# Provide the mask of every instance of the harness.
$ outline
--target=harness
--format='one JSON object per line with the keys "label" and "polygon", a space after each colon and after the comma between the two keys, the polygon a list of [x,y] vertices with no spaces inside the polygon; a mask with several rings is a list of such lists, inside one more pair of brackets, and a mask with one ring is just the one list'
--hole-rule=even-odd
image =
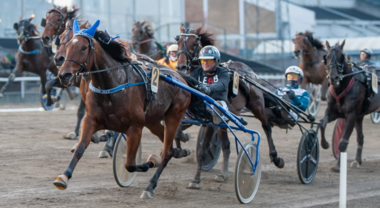
{"label": "harness", "polygon": [[[39,39],[42,37],[38,36],[29,36],[30,30],[29,32],[27,28],[26,30],[24,25],[23,28],[24,28],[22,32],[23,32],[21,37],[24,37],[24,42],[25,42],[30,39]],[[26,51],[22,49],[22,44],[20,44],[18,49],[21,53],[29,55],[31,55],[39,53],[39,49],[36,49],[32,51]],[[21,20],[27,22],[29,21],[26,20]]]}
{"label": "harness", "polygon": [[[177,53],[178,58],[182,52],[186,57],[187,59],[187,70],[188,70],[192,67],[194,67],[195,66],[191,63],[198,60],[197,56],[196,56],[199,52],[200,45],[199,42],[201,38],[201,36],[198,36],[195,34],[190,33],[192,30],[188,28],[186,32],[176,36],[175,39],[178,43],[180,36],[184,36],[184,40],[182,44],[184,48],[184,50],[179,50]],[[196,38],[196,47],[194,53],[192,50],[188,50],[186,45],[187,37],[190,37],[188,36],[192,36]],[[191,52],[193,55],[193,56],[190,54]]]}
{"label": "harness", "polygon": [[[94,51],[94,44],[88,34],[79,32],[79,33],[75,35],[80,35],[85,37],[89,40],[90,46],[90,51],[86,59],[82,64],[74,60],[65,58],[65,61],[70,61],[75,63],[81,66],[80,70],[75,74],[72,79],[76,77],[82,76],[83,77],[92,74],[110,71],[110,70],[119,69],[120,67],[131,66],[133,70],[129,74],[127,83],[118,86],[114,88],[108,89],[100,89],[93,86],[91,81],[88,88],[94,92],[100,94],[112,94],[123,90],[129,87],[141,85],[144,85],[146,90],[146,101],[147,103],[144,108],[144,115],[148,109],[151,99],[151,92],[149,87],[147,75],[143,69],[139,66],[143,63],[133,63],[128,59],[125,60],[129,63],[118,66],[95,71],[86,72],[84,71],[90,56],[93,56],[93,62],[95,58]],[[143,82],[134,83],[130,83],[130,79],[133,74],[134,70],[136,70],[143,80]],[[108,44],[113,40],[119,37],[110,38],[108,42],[102,41],[104,40],[98,39],[106,44]]]}

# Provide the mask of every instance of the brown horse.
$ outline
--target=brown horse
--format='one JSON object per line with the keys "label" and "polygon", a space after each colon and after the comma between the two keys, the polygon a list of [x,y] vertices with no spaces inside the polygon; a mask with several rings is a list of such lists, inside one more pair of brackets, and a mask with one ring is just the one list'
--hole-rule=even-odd
{"label": "brown horse", "polygon": [[326,52],[323,45],[319,40],[314,38],[311,32],[307,31],[304,33],[297,33],[293,41],[295,45],[294,54],[297,59],[301,53],[302,57],[299,63],[299,67],[303,70],[304,76],[303,81],[300,87],[305,89],[308,83],[317,84],[322,84],[321,93],[321,99],[325,101],[328,87],[328,81],[326,77],[327,73],[325,64],[323,62],[323,57]]}
{"label": "brown horse", "polygon": [[[330,95],[328,98],[328,105],[324,117],[321,121],[321,131],[322,137],[321,144],[323,148],[327,149],[329,145],[325,137],[325,128],[328,123],[338,118],[344,118],[346,121],[344,127],[344,132],[339,144],[339,148],[340,152],[345,152],[347,148],[350,136],[355,126],[357,133],[357,140],[358,146],[355,159],[351,164],[352,167],[358,167],[362,162],[362,153],[364,138],[362,126],[363,124],[363,119],[365,115],[375,111],[380,107],[380,93],[368,93],[366,84],[366,78],[363,73],[353,74],[353,72],[358,71],[360,72],[363,69],[354,69],[348,62],[343,50],[345,42],[344,40],[340,46],[338,42],[335,46],[330,47],[330,45],[327,41],[326,44],[328,51],[325,60],[327,67],[330,86]],[[373,66],[369,66],[367,70],[374,73],[377,69]],[[331,169],[334,171],[339,171],[340,160],[337,165]],[[368,100],[366,97],[372,97]]]}
{"label": "brown horse", "polygon": [[20,18],[19,23],[14,23],[14,28],[17,32],[18,37],[17,40],[19,45],[19,49],[16,55],[16,65],[12,73],[0,91],[0,97],[2,97],[4,92],[9,84],[12,83],[16,76],[21,73],[25,71],[30,72],[37,74],[40,78],[41,86],[41,91],[42,95],[46,94],[46,91],[44,87],[47,79],[46,74],[46,70],[48,70],[55,76],[57,75],[58,71],[52,60],[53,55],[50,48],[44,47],[40,38],[39,33],[36,28],[31,22],[34,17],[28,19],[24,19]]}
{"label": "brown horse", "polygon": [[[46,19],[42,19],[42,20],[41,24],[45,27],[43,33],[42,31],[41,39],[46,47],[50,47],[52,46],[52,42],[58,37],[67,29],[65,28],[71,27],[72,23],[73,20],[77,18],[77,16],[79,9],[75,5],[71,8],[70,9],[66,6],[62,8],[60,7],[56,7],[54,4],[53,7],[48,11],[46,15]],[[59,46],[59,42],[58,42],[55,43]],[[59,39],[59,38],[56,40],[59,41]]]}
{"label": "brown horse", "polygon": [[[81,138],[72,160],[64,175],[60,175],[54,183],[57,188],[65,189],[75,167],[91,140],[91,135],[100,129],[109,129],[127,134],[127,158],[125,166],[129,172],[146,172],[149,168],[159,167],[143,194],[143,198],[152,198],[154,189],[157,185],[157,180],[171,157],[179,158],[189,155],[189,150],[172,149],[173,138],[185,111],[190,104],[191,94],[186,91],[161,80],[155,99],[151,101],[148,109],[145,113],[143,108],[147,105],[146,96],[147,92],[144,85],[131,86],[112,94],[102,94],[89,90],[81,95],[86,104],[86,114],[83,120]],[[143,77],[139,75],[137,67],[147,70],[144,66],[138,66],[134,63],[135,59],[130,52],[127,42],[111,40],[109,36],[103,31],[95,31],[100,22],[96,22],[90,29],[78,31],[79,27],[75,21],[73,27],[75,35],[65,46],[66,50],[66,59],[59,71],[59,77],[62,84],[69,85],[78,73],[89,72],[90,84],[99,89],[109,89],[127,83],[131,84],[143,82]],[[161,161],[155,160],[147,162],[141,165],[136,165],[135,160],[137,151],[141,141],[142,130],[144,125],[164,143],[161,153]],[[169,74],[185,83],[183,78],[177,73],[171,70],[163,70],[162,74]],[[81,91],[84,91],[87,86],[81,85]],[[165,128],[160,122],[165,118]],[[98,71],[106,68],[110,69],[103,72]]]}
{"label": "brown horse", "polygon": [[[262,127],[267,137],[270,153],[270,158],[278,168],[283,168],[284,164],[284,160],[277,156],[277,152],[274,145],[271,132],[271,126],[267,118],[265,111],[265,106],[263,92],[259,89],[251,85],[240,80],[239,93],[231,102],[232,107],[229,106],[229,110],[234,113],[237,114],[245,108],[251,111],[255,116],[262,123]],[[182,24],[180,28],[181,35],[177,37],[177,43],[179,47],[178,51],[179,55],[178,59],[177,70],[183,72],[191,73],[199,64],[196,58],[202,46],[211,45],[215,44],[211,33],[206,32],[202,32],[202,26],[195,30],[187,29]],[[206,127],[207,129],[204,134],[201,151],[198,151],[198,167],[196,175],[189,188],[199,188],[201,168],[203,159],[211,141],[212,135],[215,130],[213,127]],[[228,162],[230,151],[230,143],[228,139],[226,129],[219,129],[217,133],[222,143],[223,154],[224,160],[222,174],[216,177],[216,181],[225,181],[228,177]],[[230,69],[257,81],[256,75],[253,70],[243,63],[239,62],[228,62],[226,66]]]}
{"label": "brown horse", "polygon": [[155,60],[158,60],[164,57],[166,53],[166,51],[157,44],[154,37],[154,32],[151,26],[149,25],[144,21],[142,23],[134,21],[134,24],[132,30],[132,45],[135,51],[139,53],[140,54],[144,54]]}
{"label": "brown horse", "polygon": [[[54,5],[51,9],[47,12],[46,19],[43,19],[41,24],[45,27],[42,33],[41,38],[43,44],[47,47],[52,47],[52,41],[56,39],[55,44],[59,47],[60,40],[59,36],[65,32],[69,37],[73,21],[77,16],[79,9],[74,6],[70,9],[66,7],[61,8]],[[85,113],[85,103],[81,100],[77,113],[77,123],[74,132],[67,134],[66,138],[74,138],[79,136],[79,132],[81,121]],[[50,94],[53,87],[66,88],[66,87],[61,85],[58,78],[55,78],[47,83],[45,88],[48,96],[47,105],[52,105],[54,101],[51,98]],[[74,81],[73,86],[79,87],[80,83],[79,80],[75,82]],[[57,67],[59,67],[63,64],[55,62]],[[45,22],[45,24],[42,23]],[[68,31],[65,30],[68,29]]]}

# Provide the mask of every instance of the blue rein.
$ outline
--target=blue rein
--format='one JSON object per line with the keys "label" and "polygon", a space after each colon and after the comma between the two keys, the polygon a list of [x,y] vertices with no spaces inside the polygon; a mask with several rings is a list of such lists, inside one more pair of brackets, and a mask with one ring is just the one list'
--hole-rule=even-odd
{"label": "blue rein", "polygon": [[20,44],[19,48],[18,48],[21,53],[30,55],[35,54],[36,54],[40,51],[38,49],[28,52],[23,50]]}

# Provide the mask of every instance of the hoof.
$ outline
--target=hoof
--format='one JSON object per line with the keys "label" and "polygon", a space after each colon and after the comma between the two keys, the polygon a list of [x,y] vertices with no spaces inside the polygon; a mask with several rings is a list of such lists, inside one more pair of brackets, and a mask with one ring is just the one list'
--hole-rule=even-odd
{"label": "hoof", "polygon": [[59,107],[60,110],[65,110],[65,105],[64,104],[60,104]]}
{"label": "hoof", "polygon": [[330,146],[328,142],[326,141],[322,141],[321,144],[322,148],[325,149],[329,149],[329,145]]}
{"label": "hoof", "polygon": [[182,148],[183,153],[183,157],[186,157],[190,155],[191,154],[191,150],[187,148],[183,149]]}
{"label": "hoof", "polygon": [[350,165],[351,168],[359,168],[360,167],[360,163],[358,161],[354,160]]}
{"label": "hoof", "polygon": [[155,165],[151,168],[157,168],[160,164],[160,158],[157,156],[153,154],[152,154],[148,157],[147,162],[151,162]]}
{"label": "hoof", "polygon": [[227,181],[228,177],[229,176],[225,177],[223,174],[219,174],[215,176],[215,181],[219,182],[223,182]]}
{"label": "hoof", "polygon": [[180,139],[182,143],[183,141],[185,143],[190,140],[191,137],[189,133],[185,133],[184,135],[183,133],[183,137],[182,135]]}
{"label": "hoof", "polygon": [[78,143],[76,143],[71,149],[72,150],[70,150],[73,154],[78,145]]}
{"label": "hoof", "polygon": [[143,191],[142,195],[139,197],[142,199],[153,199],[153,193],[148,191]]}
{"label": "hoof", "polygon": [[65,137],[64,135],[63,139],[72,140],[78,140],[78,137],[75,132],[72,132],[68,133]]}
{"label": "hoof", "polygon": [[340,167],[336,166],[332,167],[331,170],[333,172],[335,172],[339,173],[340,171]]}
{"label": "hoof", "polygon": [[281,169],[282,168],[283,168],[285,163],[283,159],[279,157],[274,161],[274,163],[276,166],[277,167]]}
{"label": "hoof", "polygon": [[104,150],[100,151],[100,152],[98,157],[101,158],[107,158],[111,157],[110,153],[107,151]]}
{"label": "hoof", "polygon": [[60,177],[59,175],[53,183],[56,187],[57,188],[60,190],[65,190],[67,187],[69,179],[68,180],[67,176],[63,175],[60,175]]}
{"label": "hoof", "polygon": [[190,182],[187,188],[190,189],[200,189],[199,183],[191,182]]}

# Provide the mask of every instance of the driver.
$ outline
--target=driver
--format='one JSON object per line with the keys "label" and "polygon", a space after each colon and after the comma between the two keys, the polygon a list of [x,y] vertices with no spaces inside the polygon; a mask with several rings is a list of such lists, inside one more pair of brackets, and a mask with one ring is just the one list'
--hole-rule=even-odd
{"label": "driver", "polygon": [[[303,77],[303,73],[301,69],[297,66],[291,66],[286,69],[285,73],[286,85],[287,86],[280,90],[275,90],[275,94],[285,99],[290,101],[290,103],[302,110],[305,112],[309,104],[309,94],[306,90],[299,87],[302,82]],[[290,111],[290,112],[293,117],[293,118],[297,119],[298,117],[296,113],[292,111]]]}
{"label": "driver", "polygon": [[358,66],[362,67],[366,65],[371,66],[369,65],[374,65],[374,63],[370,61],[372,54],[372,50],[369,48],[365,48],[360,51],[360,63],[359,61]]}
{"label": "driver", "polygon": [[177,56],[178,46],[177,44],[173,44],[169,46],[167,50],[167,56],[157,61],[158,64],[166,66],[176,71],[177,61],[178,57]]}
{"label": "driver", "polygon": [[[216,47],[212,46],[206,46],[199,52],[199,58],[201,66],[195,69],[190,75],[192,77],[198,80],[199,84],[200,82],[198,89],[218,102],[225,109],[227,109],[227,99],[228,89],[230,78],[227,70],[218,66],[220,59],[220,52]],[[212,114],[214,124],[219,124],[221,121],[219,117],[213,113],[214,112],[210,109],[207,110]],[[218,114],[222,116],[226,120],[222,113],[217,110]]]}

